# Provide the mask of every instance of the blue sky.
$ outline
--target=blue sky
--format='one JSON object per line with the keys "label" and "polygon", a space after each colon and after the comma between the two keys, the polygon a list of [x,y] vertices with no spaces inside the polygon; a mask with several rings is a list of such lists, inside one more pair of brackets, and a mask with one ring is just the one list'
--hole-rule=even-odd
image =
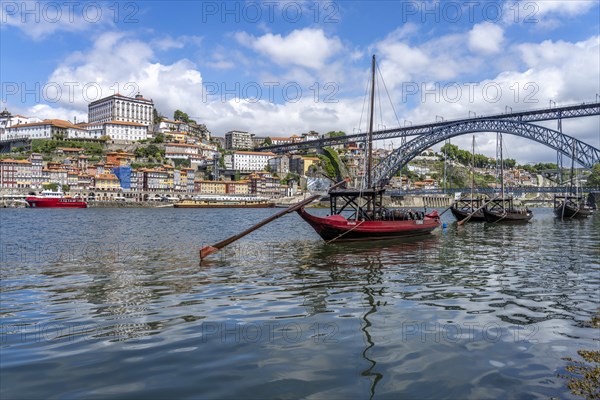
{"label": "blue sky", "polygon": [[[473,113],[482,114],[504,111],[507,106],[515,110],[546,107],[550,101],[562,104],[595,100],[600,91],[600,2],[594,1],[540,1],[353,1],[325,2],[304,1],[226,2],[218,1],[2,2],[0,41],[1,108],[32,117],[87,120],[87,102],[115,93],[134,94],[139,90],[146,98],[152,98],[159,112],[170,117],[178,107],[197,119],[218,136],[232,129],[244,129],[263,136],[287,136],[313,130],[320,131],[365,129],[365,116],[361,114],[371,55],[376,53],[393,108],[383,89],[377,127],[444,119],[461,118]],[[553,151],[511,136],[507,139],[508,155],[523,162],[555,159]],[[600,117],[564,121],[563,131],[600,147]],[[477,140],[478,151],[493,154],[495,135],[481,135]],[[468,148],[469,138],[458,138],[455,143]]]}

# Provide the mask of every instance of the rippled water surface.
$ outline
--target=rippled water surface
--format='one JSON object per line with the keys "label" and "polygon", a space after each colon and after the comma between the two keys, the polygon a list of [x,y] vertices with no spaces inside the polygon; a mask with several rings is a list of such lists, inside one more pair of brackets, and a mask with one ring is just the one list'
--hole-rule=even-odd
{"label": "rippled water surface", "polygon": [[277,210],[111,209],[56,210],[4,209],[0,211],[1,272],[0,345],[0,398],[288,398],[571,398],[563,377],[566,356],[576,358],[578,349],[599,349],[598,331],[588,324],[599,308],[600,260],[600,215],[584,221],[556,221],[550,209],[536,209],[534,219],[528,225],[470,224],[458,228],[446,212],[447,227],[419,240],[327,245],[294,213],[276,221],[198,265],[198,249],[236,233]]}

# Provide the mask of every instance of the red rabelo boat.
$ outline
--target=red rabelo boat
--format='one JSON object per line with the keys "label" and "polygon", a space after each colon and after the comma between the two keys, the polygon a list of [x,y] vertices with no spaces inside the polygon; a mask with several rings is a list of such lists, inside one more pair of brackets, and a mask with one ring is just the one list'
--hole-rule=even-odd
{"label": "red rabelo boat", "polygon": [[43,190],[40,196],[28,196],[25,200],[28,204],[30,208],[87,208],[87,202],[78,198],[74,198],[69,196],[65,196],[61,191]]}
{"label": "red rabelo boat", "polygon": [[387,239],[428,234],[440,225],[440,218],[436,210],[428,214],[419,211],[407,210],[394,210],[385,208],[382,201],[385,189],[381,188],[376,188],[372,181],[372,141],[375,74],[375,56],[373,56],[372,63],[371,97],[370,116],[367,151],[366,189],[341,189],[333,188],[329,191],[330,201],[330,216],[320,217],[308,213],[303,207],[296,210],[303,219],[312,226],[319,235],[326,241],[360,240],[368,240]]}

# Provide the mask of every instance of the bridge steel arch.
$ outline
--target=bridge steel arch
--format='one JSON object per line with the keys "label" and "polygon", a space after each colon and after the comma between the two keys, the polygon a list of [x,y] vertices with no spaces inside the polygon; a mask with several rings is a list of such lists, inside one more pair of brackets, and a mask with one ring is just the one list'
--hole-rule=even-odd
{"label": "bridge steel arch", "polygon": [[487,132],[501,132],[526,138],[540,143],[560,152],[568,157],[572,157],[573,145],[575,145],[575,161],[587,168],[591,168],[594,163],[600,162],[600,150],[577,139],[554,130],[537,125],[523,122],[500,119],[479,119],[477,120],[469,120],[452,123],[432,129],[428,132],[416,137],[394,151],[374,167],[374,181],[377,185],[385,186],[391,177],[402,168],[413,158],[428,148],[447,139],[465,134]]}

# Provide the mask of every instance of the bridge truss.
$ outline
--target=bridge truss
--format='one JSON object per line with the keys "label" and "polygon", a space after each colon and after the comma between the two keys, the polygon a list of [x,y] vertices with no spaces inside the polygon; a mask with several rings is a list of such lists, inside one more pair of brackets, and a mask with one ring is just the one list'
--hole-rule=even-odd
{"label": "bridge truss", "polygon": [[[600,102],[595,102],[567,106],[491,115],[456,120],[435,122],[426,124],[375,131],[373,133],[373,140],[381,140],[414,136],[428,134],[437,128],[443,127],[449,124],[453,124],[472,121],[487,120],[502,120],[526,123],[575,118],[590,116],[600,115]],[[268,151],[279,153],[317,148],[342,144],[350,142],[364,142],[366,137],[366,133],[357,133],[357,134],[286,144],[262,147],[258,148],[259,151]]]}
{"label": "bridge truss", "polygon": [[447,139],[469,133],[488,132],[501,132],[527,138],[552,148],[564,155],[571,157],[575,148],[575,161],[587,168],[591,168],[594,163],[600,162],[600,150],[577,139],[554,130],[533,124],[507,119],[473,119],[447,124],[431,129],[427,134],[423,134],[411,140],[395,150],[387,157],[374,167],[374,181],[380,186],[385,186],[391,177],[409,162],[413,158],[428,148]]}

